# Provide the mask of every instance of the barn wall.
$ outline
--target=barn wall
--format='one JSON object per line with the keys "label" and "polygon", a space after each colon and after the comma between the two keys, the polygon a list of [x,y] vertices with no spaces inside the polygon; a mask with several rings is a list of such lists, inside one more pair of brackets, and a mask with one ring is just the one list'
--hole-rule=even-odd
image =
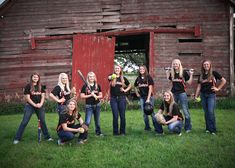
{"label": "barn wall", "polygon": [[[0,20],[0,90],[1,101],[17,98],[22,94],[22,88],[28,80],[31,73],[35,71],[39,72],[42,76],[42,81],[46,84],[49,91],[56,85],[59,72],[66,72],[71,73],[72,65],[72,40],[61,40],[43,41],[37,42],[36,49],[32,50],[29,41],[30,37],[42,37],[49,36],[70,35],[76,33],[93,33],[110,30],[136,28],[136,29],[165,27],[176,28],[185,28],[201,25],[202,34],[200,38],[203,40],[200,44],[179,44],[178,38],[196,38],[192,35],[188,34],[155,34],[154,43],[154,55],[155,59],[154,76],[156,91],[159,92],[164,89],[165,84],[167,84],[162,67],[168,66],[173,58],[179,58],[182,60],[184,67],[192,67],[199,70],[200,61],[205,58],[213,59],[214,67],[225,76],[229,80],[229,18],[228,14],[229,9],[225,1],[217,0],[178,0],[174,1],[168,0],[107,0],[59,0],[55,1],[41,0],[19,0],[6,12]],[[179,51],[184,51],[186,50],[202,52],[202,56],[178,56]]]}

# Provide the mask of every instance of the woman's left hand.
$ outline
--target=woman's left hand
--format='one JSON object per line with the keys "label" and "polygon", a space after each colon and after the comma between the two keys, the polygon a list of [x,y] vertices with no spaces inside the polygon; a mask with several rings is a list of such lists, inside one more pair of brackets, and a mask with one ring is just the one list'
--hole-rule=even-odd
{"label": "woman's left hand", "polygon": [[216,87],[214,85],[211,89],[213,89],[211,90],[216,92],[220,90]]}

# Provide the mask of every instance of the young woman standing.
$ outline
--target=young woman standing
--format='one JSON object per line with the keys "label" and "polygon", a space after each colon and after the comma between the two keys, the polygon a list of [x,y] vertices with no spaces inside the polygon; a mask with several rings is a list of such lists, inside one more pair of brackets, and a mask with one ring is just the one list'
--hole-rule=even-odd
{"label": "young woman standing", "polygon": [[45,96],[45,86],[42,85],[40,81],[40,75],[36,73],[33,73],[30,78],[30,83],[26,85],[25,89],[24,90],[24,94],[26,98],[27,102],[24,108],[24,114],[23,119],[19,127],[13,142],[13,144],[18,144],[21,139],[22,136],[25,128],[27,125],[34,111],[36,113],[37,117],[40,121],[42,132],[44,136],[44,138],[48,140],[49,141],[53,141],[53,140],[50,136],[46,125],[45,116],[45,110],[43,104],[44,106]]}
{"label": "young woman standing", "polygon": [[[110,103],[112,111],[113,117],[113,135],[120,135],[118,134],[125,135],[126,133],[126,120],[125,116],[126,104],[126,93],[131,89],[131,85],[127,78],[123,76],[123,72],[121,66],[117,65],[115,65],[114,68],[114,74],[110,76],[109,75],[110,83]],[[118,115],[120,115],[120,131],[119,133],[118,124]]]}
{"label": "young woman standing", "polygon": [[193,70],[189,70],[189,73],[184,70],[183,69],[181,62],[179,59],[175,59],[172,61],[172,65],[171,69],[166,71],[167,79],[171,81],[172,83],[172,87],[171,92],[173,93],[175,102],[181,105],[184,114],[185,120],[184,128],[186,132],[187,133],[189,133],[191,131],[192,127],[190,114],[188,106],[188,102],[187,95],[185,89],[186,83],[189,84],[191,84],[193,79]]}
{"label": "young woman standing", "polygon": [[60,73],[59,75],[58,84],[51,92],[49,95],[54,101],[58,103],[57,106],[57,111],[59,115],[65,110],[66,104],[69,99],[73,97],[72,96],[69,84],[68,75],[65,73]]}
{"label": "young woman standing", "polygon": [[[152,78],[148,73],[147,67],[145,65],[141,65],[140,67],[139,65],[139,74],[135,81],[134,85],[136,90],[136,96],[140,98],[141,108],[142,109],[145,126],[144,130],[148,131],[151,130],[151,127],[150,127],[148,115],[147,116],[144,112],[144,104],[146,103],[150,103],[154,106],[153,88],[154,83]],[[152,113],[151,116],[154,128],[156,132],[158,130],[158,126],[156,122],[156,120],[154,116],[154,113]]]}
{"label": "young woman standing", "polygon": [[[59,116],[59,122],[57,128],[57,133],[59,137],[58,141],[58,145],[63,145],[67,142],[73,139],[76,133],[80,133],[77,143],[79,144],[83,144],[86,140],[87,131],[87,127],[85,126],[80,114],[78,112],[77,103],[75,99],[71,99],[67,101],[67,105],[64,112]],[[75,124],[76,120],[80,121],[79,122],[79,124]]]}
{"label": "young woman standing", "polygon": [[85,108],[86,108],[85,122],[87,126],[89,126],[91,121],[92,114],[94,114],[95,130],[97,136],[103,136],[102,132],[101,134],[100,121],[100,112],[101,106],[100,99],[103,97],[102,94],[100,85],[97,83],[97,79],[95,73],[93,72],[89,72],[87,75],[87,82],[89,86],[85,85],[84,84],[81,90],[81,95],[80,93],[81,98],[85,99],[86,104]]}
{"label": "young woman standing", "polygon": [[[216,99],[216,92],[217,92],[222,89],[222,88],[226,83],[226,82],[225,78],[220,75],[217,71],[213,71],[211,61],[207,60],[204,60],[202,63],[200,76],[198,80],[198,84],[197,89],[195,94],[195,98],[197,98],[199,95],[200,94],[202,104],[205,115],[206,128],[206,132],[210,132],[211,134],[215,135],[217,130],[216,127],[215,111]],[[216,83],[219,79],[221,81],[219,85],[217,86],[216,87]]]}

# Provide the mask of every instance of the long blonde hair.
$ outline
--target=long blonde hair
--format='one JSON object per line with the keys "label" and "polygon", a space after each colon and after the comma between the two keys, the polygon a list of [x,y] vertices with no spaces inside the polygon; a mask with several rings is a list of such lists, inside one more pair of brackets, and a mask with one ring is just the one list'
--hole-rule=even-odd
{"label": "long blonde hair", "polygon": [[[63,92],[64,91],[66,86],[67,91],[70,92],[69,82],[68,75],[65,73],[60,73],[59,76],[58,80],[58,84]],[[62,78],[65,77],[67,78],[67,83],[65,84],[65,88],[62,82]]]}
{"label": "long blonde hair", "polygon": [[182,78],[183,78],[183,68],[180,60],[179,59],[175,59],[172,61],[172,65],[170,66],[172,66],[171,71],[171,75],[173,80],[175,77],[175,71],[173,67],[173,65],[175,62],[179,64],[179,77]]}
{"label": "long blonde hair", "polygon": [[[114,69],[116,66],[120,68],[120,75],[119,75],[121,79],[122,87],[126,87],[124,78],[123,71],[122,67],[120,65],[116,65],[115,64]],[[114,72],[115,74],[115,71]],[[117,75],[117,74],[116,73],[116,75]]]}
{"label": "long blonde hair", "polygon": [[[170,90],[166,90],[165,92],[164,90],[163,96],[166,92],[167,93],[170,95],[169,108],[169,114],[171,115],[172,114],[173,106],[175,103],[174,97],[172,92]],[[168,114],[166,106],[166,103],[169,103],[164,100],[164,110],[163,114],[167,115]]]}
{"label": "long blonde hair", "polygon": [[89,78],[90,76],[94,76],[94,82],[96,90],[98,87],[97,82],[97,78],[95,73],[91,71],[89,72],[88,72],[86,80],[89,85],[90,83]]}

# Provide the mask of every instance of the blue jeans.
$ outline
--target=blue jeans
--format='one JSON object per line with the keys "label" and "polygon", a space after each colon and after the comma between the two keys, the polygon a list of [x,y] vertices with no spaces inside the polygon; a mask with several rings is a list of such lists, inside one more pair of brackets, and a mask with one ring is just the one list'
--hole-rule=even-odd
{"label": "blue jeans", "polygon": [[201,92],[200,94],[202,106],[205,114],[206,130],[210,131],[211,133],[214,132],[215,134],[216,130],[216,123],[215,114],[216,98],[216,94],[214,93],[210,94],[204,93]]}
{"label": "blue jeans", "polygon": [[[177,134],[181,133],[181,130],[183,125],[183,121],[179,120],[178,120],[174,122],[173,122],[169,124],[168,123],[168,128],[171,133],[177,133]],[[159,128],[159,131],[156,132],[160,134],[164,132],[163,131],[162,125],[161,125],[157,123]]]}
{"label": "blue jeans", "polygon": [[86,105],[86,109],[85,122],[88,126],[90,125],[92,114],[94,114],[95,130],[95,131],[97,135],[101,134],[100,121],[100,113],[101,103],[99,103],[95,105]]}
{"label": "blue jeans", "polygon": [[125,111],[126,109],[126,97],[124,96],[118,96],[114,97],[111,97],[110,99],[110,103],[112,111],[113,117],[113,133],[114,135],[118,135],[119,134],[118,127],[118,115],[120,115],[120,134],[124,134],[127,132],[125,131],[126,125]]}
{"label": "blue jeans", "polygon": [[[73,132],[61,130],[62,131],[58,131],[57,133],[62,142],[66,142],[71,140],[74,139],[75,135],[76,134],[79,132]],[[85,133],[80,133],[80,134],[78,138],[78,140],[84,140],[86,136],[87,132],[83,132]],[[74,129],[81,127],[81,125],[79,124],[75,125],[71,128],[76,128]]]}
{"label": "blue jeans", "polygon": [[[143,115],[145,126],[145,130],[150,130],[151,128],[150,129],[149,119],[148,114],[147,116],[144,112],[144,104],[146,101],[147,97],[141,97],[140,100],[141,108]],[[158,125],[155,117],[155,113],[153,112],[151,115],[152,120],[153,124],[154,127],[156,132],[159,132],[160,131],[159,124]],[[154,98],[152,97],[150,97],[150,102],[154,107]]]}
{"label": "blue jeans", "polygon": [[[31,105],[27,103],[24,108],[24,115],[20,125],[17,131],[15,138],[15,140],[20,140],[27,125],[34,111],[36,114],[38,119],[40,119],[41,126],[42,132],[44,136],[45,139],[49,139],[50,137],[46,124],[45,117],[45,112],[44,107],[38,108],[36,108]],[[37,124],[36,122],[35,125]]]}
{"label": "blue jeans", "polygon": [[56,109],[57,112],[60,117],[60,113],[61,114],[65,111],[66,105],[57,104]]}
{"label": "blue jeans", "polygon": [[176,103],[181,105],[185,119],[185,123],[184,128],[186,131],[189,130],[193,129],[192,128],[190,114],[188,106],[188,102],[187,95],[184,91],[184,93],[176,94],[174,94],[174,98]]}

